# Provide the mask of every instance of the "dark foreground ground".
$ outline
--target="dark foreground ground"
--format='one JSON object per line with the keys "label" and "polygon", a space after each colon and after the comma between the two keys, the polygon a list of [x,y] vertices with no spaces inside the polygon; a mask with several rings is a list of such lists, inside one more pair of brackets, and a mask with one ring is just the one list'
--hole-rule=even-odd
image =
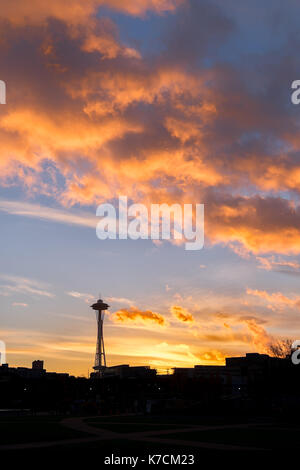
{"label": "dark foreground ground", "polygon": [[[266,457],[270,464],[280,457],[290,458],[299,448],[300,425],[296,422],[266,418],[230,419],[175,416],[122,416],[96,417],[22,416],[2,416],[0,420],[0,447],[1,457],[7,456],[9,460],[19,459],[40,464],[40,456],[45,462],[66,457],[70,460],[95,456],[101,468],[105,463],[109,468],[113,462],[123,468],[143,468],[154,465],[165,466],[187,466],[197,468],[206,461],[237,464],[253,462],[257,462]],[[137,463],[133,463],[128,457],[138,457]]]}

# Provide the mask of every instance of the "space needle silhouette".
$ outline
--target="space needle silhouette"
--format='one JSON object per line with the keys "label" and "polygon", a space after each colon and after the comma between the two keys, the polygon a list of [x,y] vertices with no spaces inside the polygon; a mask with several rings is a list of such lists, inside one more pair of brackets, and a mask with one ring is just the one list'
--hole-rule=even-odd
{"label": "space needle silhouette", "polygon": [[106,360],[104,342],[103,329],[104,311],[108,309],[109,305],[103,302],[104,301],[100,298],[97,302],[92,305],[91,304],[91,308],[96,311],[97,327],[97,339],[95,359],[95,364],[93,368],[95,372],[99,377],[103,376],[103,373],[106,367]]}

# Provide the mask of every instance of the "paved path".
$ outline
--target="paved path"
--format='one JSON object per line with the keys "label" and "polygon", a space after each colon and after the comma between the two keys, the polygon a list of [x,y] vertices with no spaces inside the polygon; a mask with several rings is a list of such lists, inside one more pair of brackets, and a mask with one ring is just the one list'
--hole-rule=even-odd
{"label": "paved path", "polygon": [[78,444],[99,441],[99,437],[88,437],[85,438],[62,439],[58,441],[50,441],[34,442],[26,443],[12,444],[0,445],[0,451],[7,450],[20,450],[25,449],[42,448],[55,446],[59,446],[69,444]]}
{"label": "paved path", "polygon": [[[91,437],[67,439],[56,441],[38,442],[2,445],[0,446],[0,450],[10,450],[39,448],[55,446],[60,446],[93,442],[98,441],[113,440],[130,440],[146,442],[158,443],[163,445],[168,444],[174,446],[181,446],[212,449],[234,451],[238,450],[245,451],[266,451],[267,449],[239,445],[195,441],[191,440],[185,440],[170,438],[159,438],[162,436],[177,433],[188,433],[198,431],[241,428],[252,428],[254,424],[210,425],[212,426],[200,425],[187,425],[181,428],[176,428],[172,427],[169,429],[142,431],[127,433],[119,433],[102,428],[94,427],[83,421],[86,418],[73,417],[62,420],[62,425],[71,429],[89,434]],[[98,424],[126,424],[130,425],[134,424],[141,425],[149,424],[147,423],[102,422]],[[156,424],[150,423],[150,427]]]}
{"label": "paved path", "polygon": [[[207,448],[211,449],[228,450],[266,451],[267,449],[246,446],[229,444],[212,443],[178,439],[158,438],[162,435],[167,435],[175,433],[188,433],[196,431],[217,430],[221,429],[248,428],[254,425],[246,423],[247,424],[216,425],[207,426],[203,425],[187,425],[182,428],[173,428],[161,430],[142,431],[127,433],[116,433],[111,431],[107,431],[103,428],[96,428],[100,433],[105,431],[110,433],[111,438],[118,438],[148,442],[154,442],[162,444],[168,444],[180,446],[185,446]],[[93,428],[84,422],[84,427],[78,422],[74,423],[73,421],[72,425],[76,424],[73,428],[81,431]],[[63,424],[67,426],[70,422],[66,419]],[[145,423],[137,423],[142,425]],[[122,424],[128,424],[123,422]],[[99,423],[100,425],[105,423]],[[112,424],[111,422],[107,424]]]}

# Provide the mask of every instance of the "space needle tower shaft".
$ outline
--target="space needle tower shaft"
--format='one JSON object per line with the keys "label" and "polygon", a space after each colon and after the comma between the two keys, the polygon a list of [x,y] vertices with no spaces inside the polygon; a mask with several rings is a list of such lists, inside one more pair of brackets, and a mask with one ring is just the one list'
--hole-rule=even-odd
{"label": "space needle tower shaft", "polygon": [[106,367],[106,360],[104,342],[103,328],[104,312],[109,308],[108,304],[104,303],[102,299],[99,299],[95,304],[91,305],[91,308],[96,311],[97,327],[97,342],[96,349],[94,370],[101,376],[103,372]]}

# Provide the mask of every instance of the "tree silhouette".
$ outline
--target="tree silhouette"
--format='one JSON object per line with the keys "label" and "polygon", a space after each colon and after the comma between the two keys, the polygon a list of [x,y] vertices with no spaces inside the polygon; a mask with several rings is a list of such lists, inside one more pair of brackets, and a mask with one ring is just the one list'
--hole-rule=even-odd
{"label": "tree silhouette", "polygon": [[289,355],[291,354],[293,341],[292,340],[288,338],[283,338],[285,339],[274,339],[274,341],[273,342],[269,344],[269,348],[270,354],[274,357],[280,358],[284,358]]}

